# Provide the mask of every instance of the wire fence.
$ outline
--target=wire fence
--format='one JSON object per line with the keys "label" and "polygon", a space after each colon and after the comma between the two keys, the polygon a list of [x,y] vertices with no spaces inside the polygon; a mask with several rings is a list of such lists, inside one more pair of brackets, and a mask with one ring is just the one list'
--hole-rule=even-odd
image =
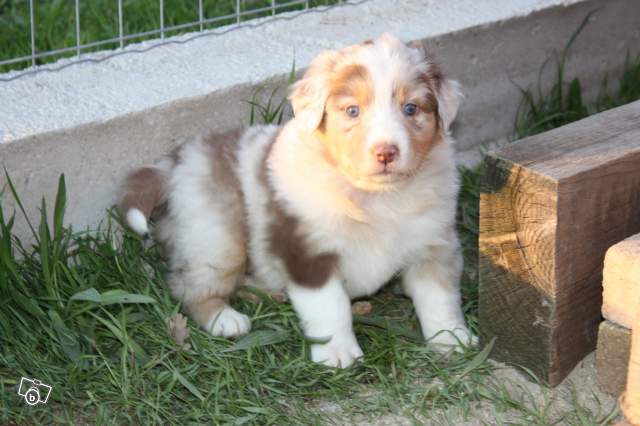
{"label": "wire fence", "polygon": [[[205,35],[218,35],[241,27],[261,25],[276,19],[292,19],[304,13],[328,10],[317,6],[333,7],[360,4],[366,1],[332,0],[323,1],[303,0],[82,0],[28,0],[28,14],[23,9],[27,2],[23,0],[8,0],[8,5],[0,0],[0,72],[19,70],[8,77],[0,77],[0,81],[8,81],[37,72],[58,70],[77,63],[86,61],[99,62],[120,54],[132,51],[140,52],[169,43],[183,43]],[[156,43],[141,49],[122,49],[129,44],[150,39],[160,39]],[[66,57],[74,58],[59,66],[40,66]],[[187,32],[197,32],[191,37],[169,40],[165,38]],[[91,57],[88,53],[107,49],[116,49],[108,54]],[[277,17],[281,12],[299,11],[298,13]],[[257,23],[254,18],[267,17]]]}

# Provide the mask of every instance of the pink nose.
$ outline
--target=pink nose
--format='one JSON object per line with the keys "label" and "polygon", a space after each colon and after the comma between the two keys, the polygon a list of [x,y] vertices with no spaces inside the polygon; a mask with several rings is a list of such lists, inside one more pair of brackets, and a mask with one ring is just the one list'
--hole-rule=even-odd
{"label": "pink nose", "polygon": [[396,145],[386,144],[381,144],[374,147],[373,153],[376,157],[377,161],[382,164],[386,165],[393,162],[399,154],[399,150]]}

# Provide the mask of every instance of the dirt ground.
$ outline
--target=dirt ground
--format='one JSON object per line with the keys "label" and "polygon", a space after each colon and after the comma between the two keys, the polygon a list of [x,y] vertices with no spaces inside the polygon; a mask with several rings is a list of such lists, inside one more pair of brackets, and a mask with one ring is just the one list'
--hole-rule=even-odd
{"label": "dirt ground", "polygon": [[[494,374],[487,381],[488,388],[496,395],[502,394],[495,389],[507,390],[509,399],[519,402],[519,408],[506,408],[490,401],[471,404],[470,409],[455,405],[444,411],[430,413],[426,416],[414,418],[401,414],[390,414],[374,419],[350,420],[342,424],[350,424],[380,426],[412,425],[416,424],[433,425],[477,426],[482,425],[549,425],[600,424],[600,420],[609,419],[613,423],[621,418],[617,405],[617,399],[601,390],[597,382],[595,364],[595,352],[591,352],[558,387],[550,388],[539,385],[526,378],[524,374],[513,368],[500,363],[493,363],[497,368]],[[580,413],[590,412],[594,414],[581,417]],[[585,420],[595,416],[599,421]],[[325,407],[331,412],[338,414],[329,407]]]}
{"label": "dirt ground", "polygon": [[[592,352],[576,366],[569,376],[558,386],[554,388],[548,388],[537,384],[527,379],[525,375],[514,369],[497,363],[501,368],[496,371],[495,379],[504,383],[511,391],[512,396],[522,401],[534,411],[539,414],[545,411],[549,414],[545,416],[551,423],[559,421],[558,425],[565,424],[561,419],[562,414],[575,410],[577,405],[594,413],[600,413],[599,417],[605,418],[613,410],[617,403],[617,398],[606,393],[599,386],[596,375],[595,358],[595,352]],[[478,405],[474,412],[465,420],[461,414],[458,421],[450,424],[469,426],[503,424],[537,424],[535,415],[527,415],[520,410],[508,410],[501,413],[497,412],[493,405],[487,402]],[[434,422],[434,424],[449,424],[445,422]]]}

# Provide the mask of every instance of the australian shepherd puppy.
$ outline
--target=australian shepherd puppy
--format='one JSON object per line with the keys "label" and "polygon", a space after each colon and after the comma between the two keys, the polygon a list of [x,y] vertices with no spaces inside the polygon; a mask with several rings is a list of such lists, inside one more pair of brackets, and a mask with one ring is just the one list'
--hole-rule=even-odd
{"label": "australian shepherd puppy", "polygon": [[413,301],[425,337],[433,343],[448,345],[476,342],[464,323],[459,287],[462,259],[454,225],[458,184],[449,127],[457,112],[459,97],[455,84],[445,78],[421,47],[407,45],[387,33],[376,40],[320,54],[289,94],[295,117],[283,126],[257,126],[220,135],[206,135],[187,140],[171,155],[150,166],[142,167],[128,176],[121,195],[120,209],[128,225],[141,235],[149,231],[148,221],[155,208],[163,206],[152,233],[168,250],[170,269],[169,284],[174,296],[181,301],[193,320],[213,335],[231,337],[248,333],[251,319],[229,306],[229,298],[247,273],[271,290],[286,290],[306,335],[324,342],[311,344],[311,360],[331,366],[347,367],[363,354],[352,329],[351,299],[370,295],[399,273],[406,293]]}

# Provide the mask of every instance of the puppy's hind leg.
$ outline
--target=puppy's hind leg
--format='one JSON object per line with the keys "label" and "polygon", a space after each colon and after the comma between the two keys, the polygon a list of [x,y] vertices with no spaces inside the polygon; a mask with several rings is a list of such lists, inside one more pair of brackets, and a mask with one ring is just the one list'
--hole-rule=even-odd
{"label": "puppy's hind leg", "polygon": [[179,153],[180,157],[169,182],[168,215],[161,227],[161,237],[170,249],[170,275],[169,282],[173,295],[183,302],[185,309],[197,324],[215,336],[233,337],[245,334],[250,330],[250,318],[230,307],[228,302],[238,283],[244,276],[246,257],[243,202],[231,179],[224,180],[223,172],[232,177],[231,171],[223,169],[227,166],[222,157],[213,156],[212,145],[197,140],[184,146]]}
{"label": "puppy's hind leg", "polygon": [[239,277],[243,275],[243,266],[223,272],[214,265],[208,264],[191,262],[189,266],[171,273],[170,284],[174,295],[182,301],[186,310],[194,321],[201,327],[213,335],[229,338],[247,334],[251,327],[251,323],[249,317],[233,309],[228,303],[230,297],[234,292]]}

